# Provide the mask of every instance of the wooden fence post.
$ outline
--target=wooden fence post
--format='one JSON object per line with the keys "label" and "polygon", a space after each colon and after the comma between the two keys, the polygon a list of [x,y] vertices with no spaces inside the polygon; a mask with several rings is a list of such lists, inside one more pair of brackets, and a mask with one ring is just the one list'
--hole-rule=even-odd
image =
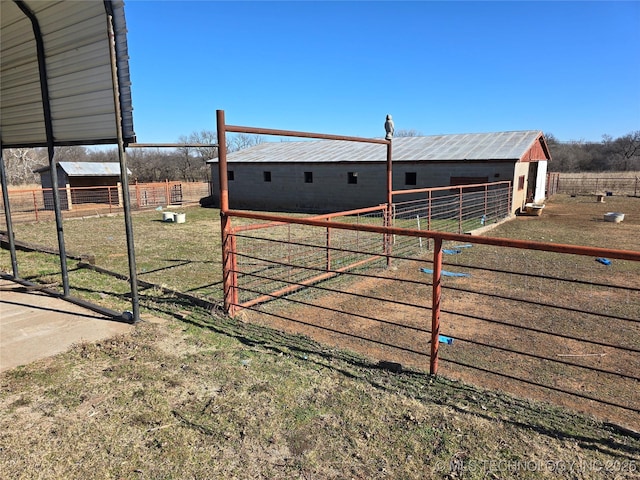
{"label": "wooden fence post", "polygon": [[67,202],[68,206],[68,210],[72,210],[72,194],[70,184],[67,183],[65,186],[66,192]]}
{"label": "wooden fence post", "polygon": [[34,205],[35,219],[37,221],[39,220],[38,215],[38,209],[36,196],[36,192],[34,189],[32,192]]}

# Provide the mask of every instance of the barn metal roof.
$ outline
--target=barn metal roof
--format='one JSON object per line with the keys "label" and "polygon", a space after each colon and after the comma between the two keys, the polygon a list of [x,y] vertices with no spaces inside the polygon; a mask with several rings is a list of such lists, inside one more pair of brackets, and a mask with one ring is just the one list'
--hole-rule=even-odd
{"label": "barn metal roof", "polygon": [[51,119],[54,146],[65,145],[117,143],[117,129],[109,46],[108,19],[111,14],[115,36],[116,55],[123,133],[125,142],[135,141],[133,123],[124,2],[120,0],[55,1],[51,0],[0,0],[0,134],[3,148],[47,146],[46,117]]}
{"label": "barn metal roof", "polygon": [[[59,167],[69,176],[119,176],[121,171],[119,162],[64,162],[58,162]],[[50,168],[49,166],[45,166],[34,171],[36,173],[48,172]],[[127,168],[128,174],[132,172]]]}
{"label": "barn metal roof", "polygon": [[[508,160],[519,161],[539,138],[543,138],[543,133],[537,130],[488,133],[439,135],[413,137],[399,137],[393,139],[393,161],[419,161],[424,160],[441,161]],[[336,141],[319,140],[318,141],[282,142],[269,142],[228,154],[227,162],[323,162],[386,162],[386,148],[382,145]],[[216,158],[209,162],[217,162]]]}

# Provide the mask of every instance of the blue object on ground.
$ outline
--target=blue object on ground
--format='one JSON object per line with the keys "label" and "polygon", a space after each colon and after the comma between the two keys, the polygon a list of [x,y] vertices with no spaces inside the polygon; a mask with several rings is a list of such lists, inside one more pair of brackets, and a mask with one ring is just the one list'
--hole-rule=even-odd
{"label": "blue object on ground", "polygon": [[474,245],[470,244],[462,244],[464,245],[459,245],[452,248],[458,249],[463,248],[470,248]]}
{"label": "blue object on ground", "polygon": [[453,338],[442,335],[439,335],[439,341],[440,343],[444,343],[450,345],[452,344],[454,340]]}
{"label": "blue object on ground", "polygon": [[443,253],[448,254],[457,254],[461,253],[461,250],[457,249],[442,249]]}
{"label": "blue object on ground", "polygon": [[[442,269],[441,273],[443,276],[458,277],[470,277],[471,275],[466,273],[452,272],[447,271]],[[433,273],[432,269],[425,268],[421,268],[422,273]]]}
{"label": "blue object on ground", "polygon": [[601,257],[599,257],[595,260],[604,265],[610,265],[611,263],[611,261],[609,259]]}

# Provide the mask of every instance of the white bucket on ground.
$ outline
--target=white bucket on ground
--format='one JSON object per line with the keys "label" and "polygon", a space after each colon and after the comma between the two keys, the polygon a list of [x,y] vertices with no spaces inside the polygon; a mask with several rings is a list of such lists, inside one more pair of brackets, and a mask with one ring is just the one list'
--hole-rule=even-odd
{"label": "white bucket on ground", "polygon": [[604,221],[618,223],[623,221],[624,219],[624,213],[613,212],[609,212],[604,214]]}
{"label": "white bucket on ground", "polygon": [[186,213],[176,213],[175,216],[175,222],[178,223],[185,223],[186,221]]}

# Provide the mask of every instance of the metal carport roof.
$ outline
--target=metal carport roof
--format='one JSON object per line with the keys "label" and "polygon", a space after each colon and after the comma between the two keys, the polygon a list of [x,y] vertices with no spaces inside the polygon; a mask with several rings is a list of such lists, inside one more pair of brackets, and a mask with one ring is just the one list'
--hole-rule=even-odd
{"label": "metal carport roof", "polygon": [[[56,164],[70,177],[82,177],[89,176],[93,177],[98,176],[120,176],[121,171],[120,164],[115,162],[69,162],[61,161]],[[42,173],[50,170],[49,166],[34,169],[34,173]],[[131,171],[127,168],[127,174],[131,175]]]}
{"label": "metal carport roof", "polygon": [[[75,303],[88,303],[70,296],[69,280],[55,158],[55,146],[70,145],[118,144],[121,172],[126,172],[125,145],[135,141],[133,126],[124,5],[123,0],[0,0],[0,149],[46,146],[49,160],[64,298]],[[123,319],[139,320],[139,307],[131,215],[128,195],[123,195],[123,201],[131,286],[132,314],[123,315]],[[20,282],[12,225],[4,160],[0,154],[0,179],[12,264],[12,277]],[[127,175],[121,175],[123,190],[128,191]]]}
{"label": "metal carport roof", "polygon": [[117,143],[117,126],[113,92],[108,27],[108,19],[111,14],[114,32],[124,143],[135,141],[133,123],[124,4],[121,0],[50,1],[44,0],[1,0],[0,5],[0,133],[3,148],[47,146],[47,115],[51,122],[53,146],[89,144]]}

